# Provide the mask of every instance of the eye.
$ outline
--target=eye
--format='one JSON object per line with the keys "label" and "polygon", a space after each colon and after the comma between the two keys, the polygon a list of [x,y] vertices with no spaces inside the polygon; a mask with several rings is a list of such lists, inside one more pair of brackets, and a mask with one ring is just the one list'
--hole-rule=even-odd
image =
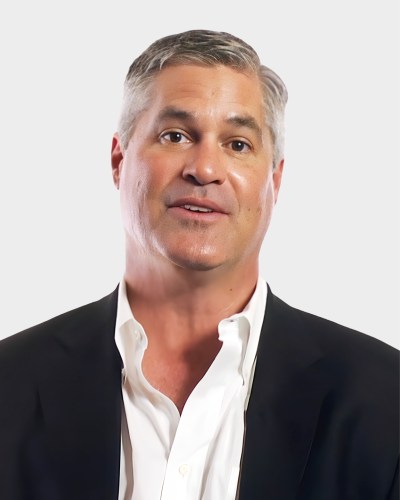
{"label": "eye", "polygon": [[250,145],[243,141],[239,140],[235,140],[230,142],[230,144],[233,151],[238,152],[246,152],[251,150],[251,149]]}
{"label": "eye", "polygon": [[190,142],[187,136],[180,132],[176,131],[171,131],[163,133],[160,137],[162,142],[166,142],[179,144],[186,143]]}

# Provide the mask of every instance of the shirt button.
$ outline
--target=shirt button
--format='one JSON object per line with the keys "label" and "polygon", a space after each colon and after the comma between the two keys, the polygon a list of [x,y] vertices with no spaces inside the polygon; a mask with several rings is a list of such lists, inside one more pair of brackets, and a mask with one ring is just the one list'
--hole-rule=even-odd
{"label": "shirt button", "polygon": [[182,464],[179,468],[179,472],[184,478],[190,471],[190,466],[187,464]]}

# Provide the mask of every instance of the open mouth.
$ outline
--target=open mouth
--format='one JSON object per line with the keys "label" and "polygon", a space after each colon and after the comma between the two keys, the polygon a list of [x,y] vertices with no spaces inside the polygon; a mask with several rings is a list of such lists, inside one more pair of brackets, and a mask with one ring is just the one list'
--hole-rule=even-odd
{"label": "open mouth", "polygon": [[213,210],[209,208],[196,206],[194,205],[187,204],[182,206],[182,208],[183,208],[190,211],[197,212],[208,213],[213,212]]}

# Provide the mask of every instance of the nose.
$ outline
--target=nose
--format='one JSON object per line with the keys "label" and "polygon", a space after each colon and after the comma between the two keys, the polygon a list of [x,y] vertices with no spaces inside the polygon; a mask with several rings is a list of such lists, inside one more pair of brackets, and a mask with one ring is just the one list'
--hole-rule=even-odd
{"label": "nose", "polygon": [[217,184],[221,184],[225,181],[226,175],[226,169],[224,161],[223,154],[219,145],[211,142],[202,141],[197,143],[188,153],[182,173],[184,179],[196,185],[204,185],[213,183]]}

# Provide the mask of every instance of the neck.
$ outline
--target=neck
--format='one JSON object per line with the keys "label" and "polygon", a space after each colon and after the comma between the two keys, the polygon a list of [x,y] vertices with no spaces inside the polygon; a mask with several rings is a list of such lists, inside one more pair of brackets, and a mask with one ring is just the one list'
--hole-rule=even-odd
{"label": "neck", "polygon": [[165,340],[173,343],[182,342],[189,342],[216,335],[218,324],[221,320],[243,310],[255,289],[258,277],[258,265],[237,266],[229,269],[221,267],[209,270],[184,269],[168,262],[154,263],[146,255],[144,259],[135,255],[134,262],[128,258],[124,277],[127,287],[128,300],[135,317],[143,326],[149,338],[162,336]]}

